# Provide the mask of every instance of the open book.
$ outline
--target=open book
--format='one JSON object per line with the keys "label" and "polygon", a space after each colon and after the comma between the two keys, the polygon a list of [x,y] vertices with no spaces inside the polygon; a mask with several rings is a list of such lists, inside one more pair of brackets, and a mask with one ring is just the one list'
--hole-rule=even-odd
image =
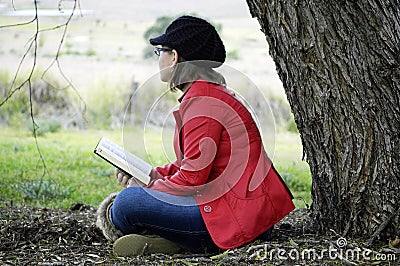
{"label": "open book", "polygon": [[150,173],[152,169],[151,165],[140,158],[134,155],[118,145],[107,139],[107,138],[102,137],[98,143],[94,151],[94,153],[121,170],[126,173],[130,175],[142,183],[148,185],[151,180]]}

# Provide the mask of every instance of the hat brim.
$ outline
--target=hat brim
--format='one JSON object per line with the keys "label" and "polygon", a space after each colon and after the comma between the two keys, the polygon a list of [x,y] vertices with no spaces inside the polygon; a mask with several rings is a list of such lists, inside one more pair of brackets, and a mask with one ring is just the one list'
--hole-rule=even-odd
{"label": "hat brim", "polygon": [[168,44],[169,43],[165,34],[161,35],[157,37],[149,39],[150,44],[154,46],[159,45],[163,45],[167,46]]}

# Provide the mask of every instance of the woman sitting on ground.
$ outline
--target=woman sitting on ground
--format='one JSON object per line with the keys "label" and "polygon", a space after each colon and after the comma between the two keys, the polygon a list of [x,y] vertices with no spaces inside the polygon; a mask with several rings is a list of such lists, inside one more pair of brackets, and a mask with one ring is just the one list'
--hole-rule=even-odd
{"label": "woman sitting on ground", "polygon": [[268,240],[274,225],[294,209],[291,194],[264,151],[260,133],[250,113],[240,101],[226,87],[224,77],[214,70],[225,62],[226,54],[224,45],[214,27],[205,20],[191,16],[182,16],[172,22],[163,35],[150,39],[150,43],[155,46],[155,52],[159,57],[160,79],[168,83],[171,89],[181,91],[179,110],[174,112],[176,123],[174,142],[176,161],[153,169],[151,173],[151,183],[146,186],[138,186],[131,177],[116,169],[116,178],[120,185],[127,188],[118,193],[113,193],[102,202],[98,210],[98,225],[109,240],[114,241],[114,252],[120,256],[126,256],[157,252],[172,253],[185,249],[195,253],[212,253],[238,247],[257,239]]}

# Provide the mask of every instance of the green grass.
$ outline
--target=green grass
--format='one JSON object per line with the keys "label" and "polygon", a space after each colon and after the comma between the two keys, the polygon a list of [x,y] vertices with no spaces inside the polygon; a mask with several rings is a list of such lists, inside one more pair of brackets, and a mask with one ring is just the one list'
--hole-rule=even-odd
{"label": "green grass", "polygon": [[[44,206],[67,207],[76,202],[81,202],[94,205],[99,203],[102,198],[109,193],[120,188],[112,180],[113,168],[94,155],[93,150],[98,140],[104,133],[93,131],[69,131],[61,133],[50,133],[38,138],[39,147],[46,165],[47,172],[43,175],[44,168],[37,150],[34,139],[29,131],[14,130],[6,128],[1,128],[0,137],[1,141],[0,160],[0,172],[2,177],[0,183],[0,202],[13,202],[17,204],[23,204]],[[29,191],[29,187],[36,187],[37,193],[33,191]]]}
{"label": "green grass", "polygon": [[302,146],[300,138],[297,133],[289,132],[280,132],[275,137],[275,153],[272,159],[276,168],[281,176],[283,178],[290,189],[295,199],[294,200],[296,207],[305,207],[311,205],[311,186],[312,180],[309,165],[304,161],[302,161]]}
{"label": "green grass", "polygon": [[[118,130],[111,131],[91,130],[80,131],[70,130],[65,130],[38,137],[38,144],[46,166],[46,172],[30,131],[13,129],[6,127],[0,127],[0,204],[11,203],[18,205],[31,205],[51,207],[63,207],[68,208],[73,204],[78,202],[96,206],[108,193],[122,189],[115,182],[113,174],[114,168],[93,154],[93,150],[100,137],[105,136],[122,145],[122,132]],[[291,189],[295,197],[295,206],[304,207],[304,202],[310,204],[310,194],[311,178],[307,164],[301,161],[301,145],[297,135],[284,133],[277,136],[276,151],[273,159],[276,167]],[[143,157],[148,153],[152,162],[157,165],[165,163],[166,159],[162,151],[162,141],[161,132],[156,130],[146,130],[145,137],[145,147],[130,140],[143,140],[143,133],[139,130],[131,130],[124,133],[125,146],[131,151]]]}

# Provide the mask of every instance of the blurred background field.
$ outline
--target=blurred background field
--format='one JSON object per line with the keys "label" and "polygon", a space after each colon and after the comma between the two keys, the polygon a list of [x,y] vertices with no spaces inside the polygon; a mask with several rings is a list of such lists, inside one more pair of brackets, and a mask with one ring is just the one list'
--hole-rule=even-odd
{"label": "blurred background field", "polygon": [[[60,70],[56,64],[51,65],[56,55],[64,28],[43,31],[38,36],[35,71],[31,80],[33,111],[37,124],[37,147],[32,135],[33,126],[31,121],[28,88],[24,86],[13,94],[10,100],[0,107],[0,204],[6,203],[68,207],[77,201],[96,206],[107,193],[120,189],[113,180],[113,169],[93,155],[93,149],[100,137],[107,136],[157,165],[167,162],[171,141],[170,135],[171,121],[165,117],[177,103],[178,94],[166,93],[166,86],[158,81],[158,65],[156,56],[148,57],[150,47],[147,41],[147,32],[164,17],[171,19],[181,14],[196,14],[212,21],[218,28],[228,53],[226,77],[230,87],[236,90],[256,115],[266,143],[266,148],[277,168],[296,196],[295,204],[301,208],[310,203],[311,177],[308,166],[302,159],[302,146],[280,81],[277,76],[274,63],[268,54],[268,46],[256,20],[252,19],[245,2],[241,0],[202,1],[186,0],[171,0],[156,3],[138,0],[128,1],[85,0],[80,2],[80,8],[69,23],[66,36],[59,55]],[[35,23],[23,26],[0,28],[0,103],[4,100],[10,92],[27,78],[33,65],[34,51],[28,49],[30,39],[35,32]],[[55,1],[43,0],[39,2],[39,27],[43,30],[65,23],[73,3],[62,0],[60,8]],[[32,19],[33,0],[10,1],[0,0],[0,26],[25,22]],[[36,147],[40,149],[46,168],[46,173],[39,153]],[[14,76],[19,66],[20,71],[13,85]],[[26,51],[27,55],[20,66]]]}
{"label": "blurred background field", "polygon": [[[63,207],[68,208],[73,204],[79,202],[90,205],[97,206],[104,197],[110,193],[122,189],[116,183],[113,176],[114,168],[93,154],[93,150],[101,136],[105,136],[122,145],[123,145],[121,130],[90,130],[78,131],[69,129],[47,134],[38,138],[39,145],[46,168],[43,165],[30,131],[2,127],[0,134],[1,143],[0,156],[1,165],[0,170],[0,204],[31,205],[51,207]],[[301,161],[301,144],[298,137],[295,133],[281,133],[277,135],[276,150],[273,160],[276,167],[291,189],[295,197],[295,203],[297,207],[304,207],[306,203],[310,205],[310,189],[311,179],[308,166],[305,162]],[[149,140],[146,144],[146,150],[136,148],[135,142],[131,143],[130,151],[154,163],[155,166],[168,162],[163,153],[161,134],[159,129],[146,133]],[[139,130],[130,132],[129,142],[143,139],[143,132]]]}

